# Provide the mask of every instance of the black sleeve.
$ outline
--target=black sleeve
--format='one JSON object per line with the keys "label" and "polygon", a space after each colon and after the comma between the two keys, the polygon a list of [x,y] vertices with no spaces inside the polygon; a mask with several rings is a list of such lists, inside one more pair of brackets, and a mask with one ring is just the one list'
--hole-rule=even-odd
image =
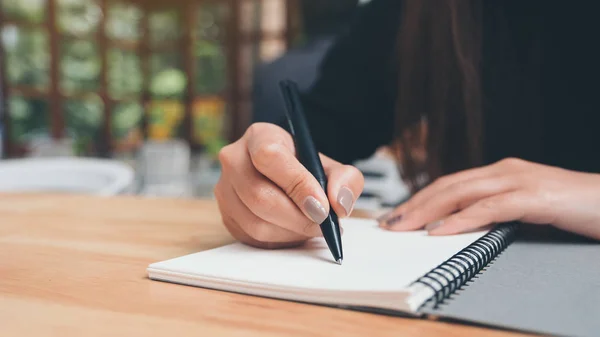
{"label": "black sleeve", "polygon": [[402,0],[373,0],[360,9],[359,15],[349,31],[339,38],[321,64],[320,75],[312,87],[304,93],[303,100],[312,135],[318,150],[328,156],[343,163],[351,163],[356,160],[368,157],[380,146],[389,144],[392,139],[396,93],[395,44],[399,25]]}

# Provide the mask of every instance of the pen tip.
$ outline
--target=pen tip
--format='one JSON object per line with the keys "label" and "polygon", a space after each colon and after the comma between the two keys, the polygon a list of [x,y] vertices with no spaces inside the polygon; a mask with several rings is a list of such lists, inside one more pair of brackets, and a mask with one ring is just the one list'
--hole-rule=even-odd
{"label": "pen tip", "polygon": [[341,258],[336,261],[338,263],[336,264],[342,265],[342,259]]}

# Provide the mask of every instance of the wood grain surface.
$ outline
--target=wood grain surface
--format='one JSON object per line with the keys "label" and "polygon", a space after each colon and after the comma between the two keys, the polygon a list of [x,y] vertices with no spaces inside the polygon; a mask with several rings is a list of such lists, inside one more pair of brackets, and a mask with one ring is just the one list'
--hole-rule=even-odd
{"label": "wood grain surface", "polygon": [[147,278],[146,268],[150,263],[220,246],[233,241],[221,224],[217,206],[213,201],[156,199],[140,199],[133,197],[106,198],[64,195],[0,195],[0,336],[201,336],[365,336],[517,336],[508,332],[440,322],[392,317],[256,297],[152,281]]}

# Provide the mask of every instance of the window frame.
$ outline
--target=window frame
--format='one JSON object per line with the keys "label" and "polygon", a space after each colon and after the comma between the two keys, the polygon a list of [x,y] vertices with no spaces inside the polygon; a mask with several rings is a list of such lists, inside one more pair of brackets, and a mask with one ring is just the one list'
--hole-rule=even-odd
{"label": "window frame", "polygon": [[[194,30],[197,23],[197,15],[202,5],[208,3],[219,3],[228,8],[228,18],[223,24],[226,30],[223,44],[225,48],[226,82],[224,90],[217,95],[225,101],[228,113],[225,120],[226,140],[233,141],[240,137],[249,122],[251,110],[243,108],[251,101],[251,88],[242,88],[241,47],[247,44],[258,45],[265,40],[272,39],[281,40],[285,51],[295,36],[298,28],[294,21],[295,11],[298,7],[297,0],[282,0],[285,7],[285,13],[283,30],[276,32],[264,32],[259,26],[256,32],[242,32],[240,27],[241,11],[244,2],[262,2],[266,0],[171,0],[167,4],[160,0],[95,0],[104,15],[100,18],[96,32],[84,37],[67,34],[59,31],[57,22],[58,0],[46,0],[46,17],[41,23],[32,23],[25,20],[6,20],[3,9],[0,7],[0,16],[1,28],[12,24],[19,28],[32,28],[45,30],[48,35],[50,63],[48,88],[45,92],[31,87],[15,85],[10,85],[7,80],[4,44],[0,42],[0,54],[3,61],[0,66],[2,103],[3,139],[4,153],[6,157],[18,157],[24,154],[20,144],[13,144],[11,140],[11,114],[9,110],[8,101],[12,95],[48,100],[49,126],[50,136],[56,140],[65,136],[66,124],[63,106],[68,99],[78,99],[90,94],[97,94],[103,102],[103,119],[100,139],[96,144],[99,157],[111,157],[115,145],[112,127],[113,109],[118,103],[139,102],[145,109],[152,100],[149,88],[151,78],[150,59],[158,50],[173,51],[182,56],[182,69],[186,75],[187,81],[185,92],[180,101],[184,106],[184,131],[182,137],[195,150],[203,148],[194,141],[193,122],[193,109],[195,101],[207,96],[216,96],[197,93],[196,62],[194,55]],[[98,44],[98,54],[100,61],[99,85],[97,90],[82,91],[75,93],[63,93],[60,87],[60,48],[62,41],[71,39],[90,40]],[[114,48],[119,50],[134,51],[139,57],[142,76],[142,88],[139,94],[128,97],[111,97],[109,90],[109,73],[108,54]],[[138,4],[143,12],[140,23],[141,38],[135,43],[112,39],[106,29],[108,8],[111,2]],[[182,35],[176,43],[167,42],[168,46],[163,45],[151,46],[149,32],[149,12],[166,8],[177,10],[182,19]],[[144,139],[148,139],[148,114],[143,112],[140,126]]]}

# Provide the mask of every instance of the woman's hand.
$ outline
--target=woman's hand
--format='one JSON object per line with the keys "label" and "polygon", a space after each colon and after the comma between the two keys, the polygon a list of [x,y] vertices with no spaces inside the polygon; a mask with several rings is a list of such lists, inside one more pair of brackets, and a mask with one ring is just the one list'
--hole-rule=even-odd
{"label": "woman's hand", "polygon": [[459,233],[472,230],[495,223],[517,221],[535,224],[551,224],[558,228],[600,240],[600,175],[577,172],[515,159],[506,159],[494,164],[461,172],[443,177],[420,191],[381,221],[381,227],[394,231],[404,231],[425,228],[432,235],[443,235]]}
{"label": "woman's hand", "polygon": [[219,157],[222,168],[222,174],[214,191],[224,224],[232,235],[238,240],[247,244],[263,248],[279,248],[297,245],[312,237],[322,236],[319,224],[325,221],[331,206],[341,219],[349,215],[357,198],[362,192],[364,180],[359,170],[351,166],[343,165],[321,154],[321,158],[328,181],[327,194],[317,181],[296,158],[294,144],[290,134],[274,124],[258,123],[250,126],[242,138],[236,142],[225,147],[221,151]]}

